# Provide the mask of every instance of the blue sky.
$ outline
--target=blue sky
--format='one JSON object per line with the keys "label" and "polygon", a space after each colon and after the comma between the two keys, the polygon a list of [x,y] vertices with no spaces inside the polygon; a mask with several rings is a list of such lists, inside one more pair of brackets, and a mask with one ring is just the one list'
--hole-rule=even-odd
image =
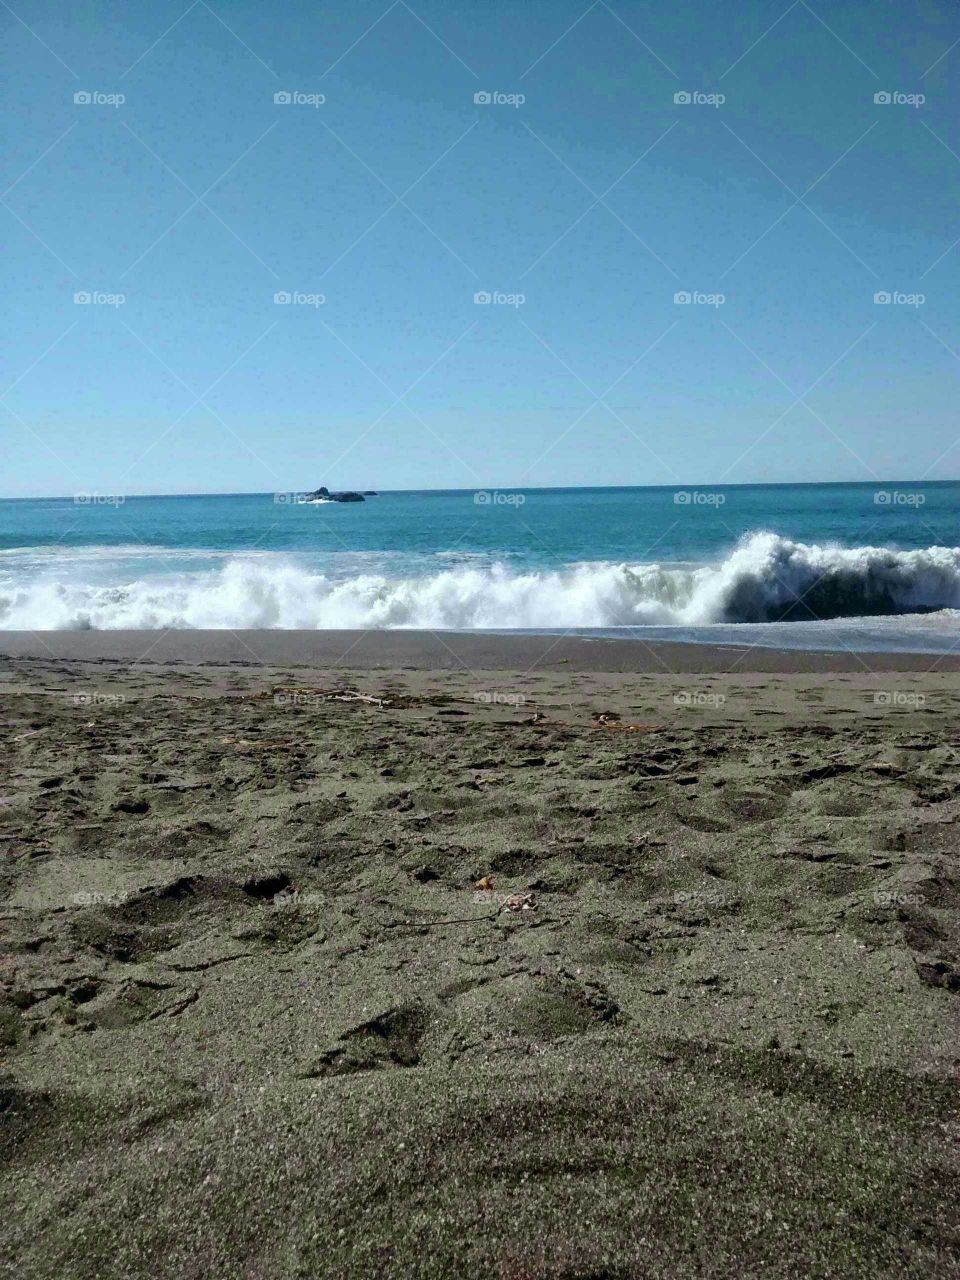
{"label": "blue sky", "polygon": [[[0,449],[0,495],[264,491],[320,485],[391,488],[960,477],[960,228],[955,217],[960,186],[960,9],[953,3],[681,0],[675,4],[532,2],[204,3],[19,0],[4,10],[7,143],[4,156],[5,332]],[[326,99],[275,103],[275,93]],[[876,93],[926,99],[875,103]]]}

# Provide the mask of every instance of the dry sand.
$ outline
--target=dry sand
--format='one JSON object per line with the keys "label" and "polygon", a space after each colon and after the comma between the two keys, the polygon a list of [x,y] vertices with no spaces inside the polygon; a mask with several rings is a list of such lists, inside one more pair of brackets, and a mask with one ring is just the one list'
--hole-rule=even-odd
{"label": "dry sand", "polygon": [[280,637],[281,665],[218,666],[213,651],[160,649],[164,662],[129,663],[139,638],[96,635],[83,662],[68,638],[59,658],[0,658],[0,1043],[3,1275],[80,1280],[327,1277],[871,1277],[955,1278],[960,1268],[958,1084],[960,1080],[960,676],[932,658],[834,660],[835,675],[820,674],[815,655],[726,654],[695,679],[612,649],[567,639],[531,669],[509,645],[483,640],[448,671],[388,639],[358,646],[364,661],[301,666]]}

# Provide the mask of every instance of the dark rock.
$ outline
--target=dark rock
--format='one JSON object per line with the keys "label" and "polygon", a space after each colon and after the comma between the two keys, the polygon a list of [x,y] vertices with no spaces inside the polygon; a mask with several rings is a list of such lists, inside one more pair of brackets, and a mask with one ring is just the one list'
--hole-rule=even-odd
{"label": "dark rock", "polygon": [[306,498],[310,500],[325,499],[337,502],[361,502],[365,500],[363,494],[355,491],[345,491],[331,492],[325,486],[321,486],[320,488],[307,494]]}

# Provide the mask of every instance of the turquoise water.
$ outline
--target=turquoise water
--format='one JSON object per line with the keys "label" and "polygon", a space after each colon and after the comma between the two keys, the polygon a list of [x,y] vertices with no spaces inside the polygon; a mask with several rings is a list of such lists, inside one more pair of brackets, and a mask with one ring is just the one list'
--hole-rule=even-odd
{"label": "turquoise water", "polygon": [[[799,542],[864,545],[876,542],[907,548],[960,544],[960,482],[926,484],[871,484],[721,487],[699,491],[662,488],[502,490],[499,501],[477,502],[475,491],[390,492],[360,504],[299,505],[274,500],[274,495],[128,497],[117,507],[102,500],[83,505],[72,498],[0,501],[0,549],[34,546],[86,547],[143,544],[151,548],[245,552],[251,550],[320,554],[341,551],[430,556],[444,549],[507,555],[527,567],[590,560],[640,561],[655,557],[673,562],[710,560],[732,547],[742,535],[767,529]],[[874,497],[881,492],[923,496],[922,505],[878,503]],[[677,493],[721,495],[721,504],[675,502]],[[524,499],[519,505],[505,501],[517,494]]]}
{"label": "turquoise water", "polygon": [[875,647],[941,647],[953,643],[960,604],[960,482],[728,487],[694,490],[656,488],[386,492],[356,504],[307,504],[288,494],[112,498],[108,495],[0,502],[0,627],[7,629],[147,627],[406,627],[610,631],[630,627],[695,638],[724,639],[731,626],[765,643],[772,626],[777,643],[834,645],[837,628],[852,628]]}

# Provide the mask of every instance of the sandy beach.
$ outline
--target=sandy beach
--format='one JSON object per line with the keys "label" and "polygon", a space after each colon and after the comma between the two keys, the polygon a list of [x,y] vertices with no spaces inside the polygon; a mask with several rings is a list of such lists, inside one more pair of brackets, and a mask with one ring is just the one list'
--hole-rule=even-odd
{"label": "sandy beach", "polygon": [[438,0],[31,4],[0,0],[9,62],[3,195],[8,308],[0,454],[0,1280],[960,1280],[960,233],[957,229],[959,18],[958,4],[568,2],[446,5]]}
{"label": "sandy beach", "polygon": [[960,959],[960,682],[954,657],[721,651],[556,638],[465,636],[88,632],[0,637],[2,920],[0,1031],[5,1273],[30,1278],[393,1276],[596,1277],[953,1277],[960,1259],[957,1192]]}

